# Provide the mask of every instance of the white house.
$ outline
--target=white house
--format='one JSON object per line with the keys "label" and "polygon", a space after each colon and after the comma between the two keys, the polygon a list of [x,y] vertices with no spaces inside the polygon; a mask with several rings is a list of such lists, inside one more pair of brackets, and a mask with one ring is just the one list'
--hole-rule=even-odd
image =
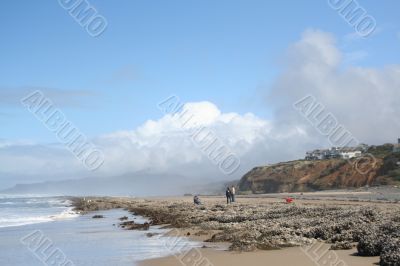
{"label": "white house", "polygon": [[355,150],[357,151],[340,151],[340,156],[345,159],[349,159],[361,156],[363,152]]}
{"label": "white house", "polygon": [[341,148],[333,147],[330,149],[316,150],[307,152],[306,155],[305,159],[308,160],[320,160],[338,158],[349,159],[362,156],[363,151],[362,148],[358,147],[353,148],[351,147],[345,147]]}

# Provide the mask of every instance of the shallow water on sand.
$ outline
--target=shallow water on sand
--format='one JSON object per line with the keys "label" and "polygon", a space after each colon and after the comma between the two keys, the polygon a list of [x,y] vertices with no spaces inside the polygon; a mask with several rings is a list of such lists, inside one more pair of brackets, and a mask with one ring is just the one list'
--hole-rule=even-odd
{"label": "shallow water on sand", "polygon": [[[169,231],[154,226],[148,231],[132,231],[124,230],[118,227],[119,217],[128,216],[130,221],[135,218],[135,222],[142,223],[147,221],[143,218],[134,216],[123,210],[119,209],[87,214],[73,219],[12,227],[0,228],[0,265],[17,266],[27,265],[32,266],[41,265],[51,265],[52,253],[59,249],[70,263],[64,266],[97,265],[101,266],[115,265],[119,266],[134,265],[141,260],[166,256],[188,248],[201,246],[200,244],[186,240],[159,236]],[[45,239],[49,242],[49,246],[44,244],[35,251],[36,243]],[[95,214],[105,215],[103,219],[92,219]],[[156,233],[161,234],[149,238],[146,233]],[[174,243],[173,248],[167,242]]]}

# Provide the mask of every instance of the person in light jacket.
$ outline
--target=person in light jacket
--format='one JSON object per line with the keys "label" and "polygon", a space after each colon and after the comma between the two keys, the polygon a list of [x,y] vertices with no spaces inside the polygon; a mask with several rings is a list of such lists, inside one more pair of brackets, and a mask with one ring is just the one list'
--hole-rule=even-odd
{"label": "person in light jacket", "polygon": [[235,202],[235,186],[232,186],[230,190],[231,192],[231,202]]}

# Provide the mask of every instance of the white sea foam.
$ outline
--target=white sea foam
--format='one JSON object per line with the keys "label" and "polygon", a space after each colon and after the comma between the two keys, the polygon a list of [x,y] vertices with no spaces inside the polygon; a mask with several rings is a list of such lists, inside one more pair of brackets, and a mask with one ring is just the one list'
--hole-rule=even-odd
{"label": "white sea foam", "polygon": [[0,218],[0,227],[8,227],[25,225],[32,224],[47,222],[53,221],[52,220],[50,217],[46,216],[37,216],[35,217],[24,217],[4,218]]}
{"label": "white sea foam", "polygon": [[50,216],[51,219],[56,220],[70,219],[73,218],[78,217],[79,215],[77,212],[73,211],[73,207],[71,207],[63,211],[59,214],[54,216]]}
{"label": "white sea foam", "polygon": [[0,198],[0,227],[6,227],[17,226],[40,223],[76,218],[79,214],[73,211],[73,207],[69,207],[72,203],[64,198],[30,198],[25,196],[19,198],[15,197],[9,198]]}

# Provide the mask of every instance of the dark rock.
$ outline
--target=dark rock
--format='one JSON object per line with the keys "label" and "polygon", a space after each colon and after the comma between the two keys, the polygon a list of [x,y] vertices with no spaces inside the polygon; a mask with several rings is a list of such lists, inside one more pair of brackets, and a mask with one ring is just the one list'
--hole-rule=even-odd
{"label": "dark rock", "polygon": [[353,248],[353,245],[349,242],[345,242],[346,241],[342,242],[337,242],[332,245],[330,249],[333,250],[349,250]]}
{"label": "dark rock", "polygon": [[125,228],[125,227],[134,225],[136,223],[133,221],[126,221],[119,224],[120,227]]}
{"label": "dark rock", "polygon": [[362,236],[357,246],[358,254],[358,255],[363,256],[379,256],[382,250],[382,240],[376,233],[372,233]]}
{"label": "dark rock", "polygon": [[202,230],[197,232],[193,235],[198,236],[202,236],[207,235],[210,233],[208,231]]}
{"label": "dark rock", "polygon": [[95,215],[91,218],[95,219],[104,218],[104,216],[102,215]]}
{"label": "dark rock", "polygon": [[125,221],[120,224],[120,228],[121,227],[127,230],[145,230],[145,231],[149,229],[150,228],[150,224],[146,222],[143,224],[138,224],[133,221]]}
{"label": "dark rock", "polygon": [[383,266],[400,266],[400,240],[398,239],[392,239],[391,238],[390,243],[385,243],[385,247],[384,247],[380,256],[380,265]]}

